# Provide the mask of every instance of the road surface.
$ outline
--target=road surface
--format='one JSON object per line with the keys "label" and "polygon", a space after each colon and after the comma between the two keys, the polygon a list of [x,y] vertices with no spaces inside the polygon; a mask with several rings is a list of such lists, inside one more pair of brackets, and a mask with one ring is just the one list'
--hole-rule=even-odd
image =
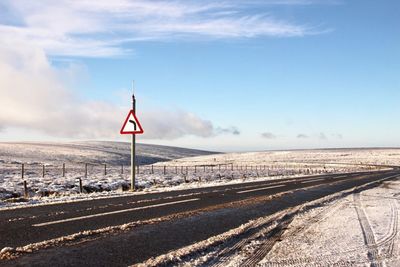
{"label": "road surface", "polygon": [[[17,259],[0,261],[0,265],[11,266],[25,265],[50,266],[70,266],[75,265],[98,266],[124,266],[144,261],[149,258],[208,238],[239,226],[247,221],[314,200],[339,191],[390,177],[394,178],[400,174],[398,170],[389,171],[323,175],[270,181],[254,182],[186,190],[109,198],[0,211],[0,249],[4,247],[19,247],[88,230],[93,230],[137,221],[141,221],[178,214],[187,214],[185,217],[172,218],[164,222],[141,225],[129,231],[102,236],[96,239],[72,245],[53,247],[23,255]],[[262,198],[266,196],[276,196],[270,199]],[[200,210],[204,211],[199,213],[189,213]]]}

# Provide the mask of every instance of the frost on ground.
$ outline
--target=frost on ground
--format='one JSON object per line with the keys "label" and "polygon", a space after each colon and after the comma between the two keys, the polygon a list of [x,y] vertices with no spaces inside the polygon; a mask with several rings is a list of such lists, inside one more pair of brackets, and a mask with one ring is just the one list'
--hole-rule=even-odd
{"label": "frost on ground", "polygon": [[374,264],[379,265],[400,266],[400,244],[398,224],[400,180],[385,182],[382,186],[350,195],[327,206],[320,207],[295,218],[284,235],[282,242],[277,243],[266,257],[261,261],[259,265],[287,265],[306,266],[322,264],[331,265],[336,264],[361,265]]}
{"label": "frost on ground", "polygon": [[[297,151],[282,151],[216,154],[211,152],[179,148],[148,145],[138,145],[138,160],[139,164],[154,163],[150,165],[140,165],[136,171],[137,175],[136,186],[141,192],[175,190],[218,185],[263,179],[278,179],[306,175],[313,175],[325,173],[339,173],[377,169],[372,166],[358,164],[400,164],[400,149],[311,150]],[[129,160],[130,152],[128,143],[108,142],[78,142],[73,143],[0,143],[0,207],[11,206],[23,206],[29,204],[70,201],[76,199],[87,199],[127,194],[126,190],[130,188]],[[27,182],[29,199],[23,198],[24,192],[23,180]],[[84,194],[80,194],[79,180],[81,180]],[[22,164],[24,164],[24,175],[22,178]]]}
{"label": "frost on ground", "polygon": [[385,181],[378,187],[362,191],[356,190],[350,190],[332,195],[305,205],[284,211],[274,215],[257,219],[230,231],[147,261],[137,266],[158,266],[171,264],[175,266],[400,266],[400,241],[398,225],[399,224],[400,178],[396,180]]}

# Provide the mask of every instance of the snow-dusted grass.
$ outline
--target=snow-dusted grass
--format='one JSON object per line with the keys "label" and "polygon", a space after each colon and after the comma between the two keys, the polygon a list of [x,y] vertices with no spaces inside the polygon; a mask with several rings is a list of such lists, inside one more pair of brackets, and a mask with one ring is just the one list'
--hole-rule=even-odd
{"label": "snow-dusted grass", "polygon": [[[20,169],[15,169],[0,170],[0,199],[7,199],[24,196],[23,180],[27,182],[29,198],[28,202],[11,203],[10,200],[0,202],[0,206],[21,205],[59,201],[68,201],[68,198],[91,198],[99,196],[123,195],[130,187],[130,174],[126,171],[122,174],[119,166],[109,167],[105,176],[103,166],[97,166],[89,168],[87,178],[84,169],[68,168],[64,178],[61,168],[47,167],[45,174],[42,178],[42,167],[34,165],[25,165],[25,175],[22,179]],[[260,166],[249,168],[235,166],[221,169],[208,167],[204,168],[183,168],[167,167],[164,175],[164,168],[151,168],[151,166],[141,167],[140,172],[136,177],[136,187],[142,192],[155,192],[212,186],[252,181],[270,180],[307,175],[314,175],[328,173],[351,172],[369,169],[361,166],[336,165],[328,167],[320,165],[312,167],[308,165],[285,166],[271,165]],[[82,182],[84,194],[80,194],[79,178]]]}

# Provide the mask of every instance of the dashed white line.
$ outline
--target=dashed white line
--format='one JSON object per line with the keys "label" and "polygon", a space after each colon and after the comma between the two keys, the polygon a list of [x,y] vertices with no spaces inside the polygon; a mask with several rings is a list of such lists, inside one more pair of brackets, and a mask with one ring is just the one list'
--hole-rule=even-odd
{"label": "dashed white line", "polygon": [[284,185],[279,185],[266,187],[260,188],[249,190],[242,191],[236,192],[239,194],[251,192],[265,190],[275,188],[286,186],[286,184],[282,184]]}
{"label": "dashed white line", "polygon": [[303,181],[300,183],[309,183],[318,181],[323,180],[325,180],[325,178],[320,178],[322,179],[317,179],[311,180]]}
{"label": "dashed white line", "polygon": [[108,212],[77,217],[60,220],[53,221],[42,223],[32,225],[32,226],[37,227],[45,226],[67,222],[76,221],[86,219],[103,216],[128,212],[132,211],[148,209],[158,207],[172,205],[182,203],[191,202],[196,201],[201,199],[197,198],[192,198],[194,199],[190,199],[178,201],[164,203],[151,205],[147,206],[138,207],[127,209]]}

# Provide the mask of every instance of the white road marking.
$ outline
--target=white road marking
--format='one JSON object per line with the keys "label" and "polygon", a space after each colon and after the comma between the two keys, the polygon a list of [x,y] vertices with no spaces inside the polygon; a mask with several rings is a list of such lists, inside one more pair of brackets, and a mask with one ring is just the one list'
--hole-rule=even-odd
{"label": "white road marking", "polygon": [[316,179],[304,181],[300,182],[302,183],[309,183],[322,180],[325,180],[325,178],[321,178],[320,179]]}
{"label": "white road marking", "polygon": [[190,202],[200,200],[199,198],[192,198],[194,199],[190,199],[178,201],[164,203],[151,205],[148,206],[138,207],[122,210],[115,211],[96,214],[90,215],[71,218],[60,220],[36,224],[32,225],[35,227],[38,227],[56,224],[73,221],[81,220],[91,218],[104,216],[122,213],[133,211],[140,210],[148,209],[158,207],[172,205],[182,203]]}
{"label": "white road marking", "polygon": [[266,187],[260,188],[249,190],[242,191],[236,192],[239,194],[251,192],[264,190],[269,189],[281,187],[286,186],[286,184],[282,184],[284,185],[279,185]]}

